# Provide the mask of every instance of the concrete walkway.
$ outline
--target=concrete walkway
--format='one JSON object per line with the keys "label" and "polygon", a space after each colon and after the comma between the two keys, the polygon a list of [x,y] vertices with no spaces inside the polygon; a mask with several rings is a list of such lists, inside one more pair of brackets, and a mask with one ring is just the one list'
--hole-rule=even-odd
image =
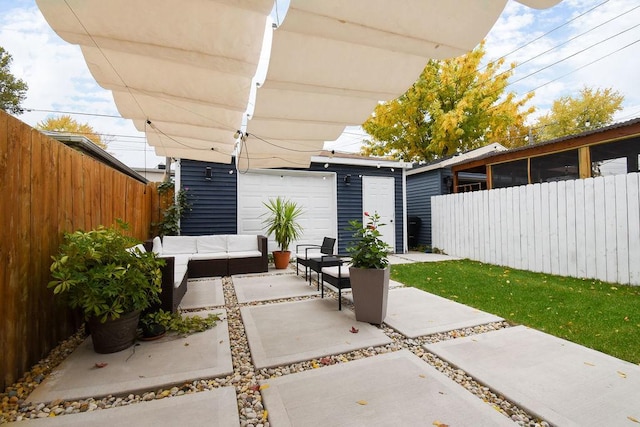
{"label": "concrete walkway", "polygon": [[[250,355],[255,372],[275,371],[274,377],[260,381],[260,391],[270,426],[348,425],[353,426],[390,425],[515,425],[513,421],[434,368],[429,362],[438,358],[453,365],[523,409],[555,425],[634,426],[640,418],[640,367],[528,328],[514,327],[424,345],[422,352],[416,352],[416,342],[428,343],[431,335],[501,321],[495,316],[409,287],[390,290],[387,329],[357,322],[347,303],[340,312],[334,298],[320,299],[315,286],[309,286],[302,276],[279,272],[232,277],[239,307],[232,307],[222,296],[222,282],[217,279],[190,282],[183,304],[193,310],[200,306],[224,316],[231,310],[238,310],[249,347],[240,351]],[[226,320],[209,331],[184,338],[169,336],[110,355],[94,354],[89,338],[28,397],[31,402],[44,402],[162,390],[194,380],[238,376]],[[37,425],[181,425],[239,425],[238,387],[220,388],[115,408],[25,422]],[[394,263],[442,260],[444,256],[428,254],[405,254],[392,257]],[[96,368],[96,362],[108,362],[105,368]]]}

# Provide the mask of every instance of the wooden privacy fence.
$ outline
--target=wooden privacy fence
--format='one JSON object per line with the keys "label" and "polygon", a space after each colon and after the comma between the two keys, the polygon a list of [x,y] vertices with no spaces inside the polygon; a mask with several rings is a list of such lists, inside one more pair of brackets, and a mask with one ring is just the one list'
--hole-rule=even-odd
{"label": "wooden privacy fence", "polygon": [[0,193],[2,200],[0,211],[0,326],[0,384],[2,389],[16,381],[21,375],[50,351],[61,340],[65,339],[78,329],[79,322],[67,308],[57,303],[47,286],[52,255],[56,254],[65,231],[94,228],[100,225],[111,225],[118,217],[129,223],[131,235],[141,240],[148,238],[152,216],[152,206],[158,206],[156,186],[145,184],[119,172],[44,135],[0,110]]}
{"label": "wooden privacy fence", "polygon": [[640,285],[640,174],[631,174],[537,184],[493,190],[432,197],[432,231],[433,245],[451,255],[509,267],[566,276],[597,279],[624,284]]}

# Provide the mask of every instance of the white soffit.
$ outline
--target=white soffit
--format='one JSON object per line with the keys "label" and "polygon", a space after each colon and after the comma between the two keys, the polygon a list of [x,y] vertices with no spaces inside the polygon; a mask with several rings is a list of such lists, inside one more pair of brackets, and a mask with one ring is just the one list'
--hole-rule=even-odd
{"label": "white soffit", "polygon": [[235,144],[234,133],[241,125],[260,55],[267,17],[273,6],[273,0],[46,0],[36,0],[49,25],[67,42],[80,45],[91,73],[101,86],[112,91],[118,110],[123,117],[133,119],[137,128],[147,132],[148,142],[156,148],[156,154],[200,160],[229,162]]}

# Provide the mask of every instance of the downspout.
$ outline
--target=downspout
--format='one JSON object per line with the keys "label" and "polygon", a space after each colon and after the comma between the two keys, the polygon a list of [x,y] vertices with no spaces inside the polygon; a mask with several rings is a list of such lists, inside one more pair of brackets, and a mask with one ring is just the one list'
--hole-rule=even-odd
{"label": "downspout", "polygon": [[[178,193],[181,187],[181,159],[179,158],[175,160],[175,168],[174,191],[174,204],[176,204],[177,206],[178,200]],[[181,218],[178,218],[178,230],[180,230],[181,222]],[[180,231],[178,232],[180,235]]]}
{"label": "downspout", "polygon": [[406,222],[407,216],[407,205],[406,182],[406,168],[402,167],[402,189],[403,211],[403,253],[408,253],[408,241],[407,220]]}

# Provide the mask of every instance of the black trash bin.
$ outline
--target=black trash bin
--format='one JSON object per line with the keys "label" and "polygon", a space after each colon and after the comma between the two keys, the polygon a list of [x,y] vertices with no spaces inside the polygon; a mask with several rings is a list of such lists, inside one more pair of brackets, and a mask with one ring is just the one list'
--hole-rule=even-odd
{"label": "black trash bin", "polygon": [[421,224],[421,218],[416,216],[410,216],[407,221],[408,243],[409,248],[416,248],[419,244],[418,240]]}

